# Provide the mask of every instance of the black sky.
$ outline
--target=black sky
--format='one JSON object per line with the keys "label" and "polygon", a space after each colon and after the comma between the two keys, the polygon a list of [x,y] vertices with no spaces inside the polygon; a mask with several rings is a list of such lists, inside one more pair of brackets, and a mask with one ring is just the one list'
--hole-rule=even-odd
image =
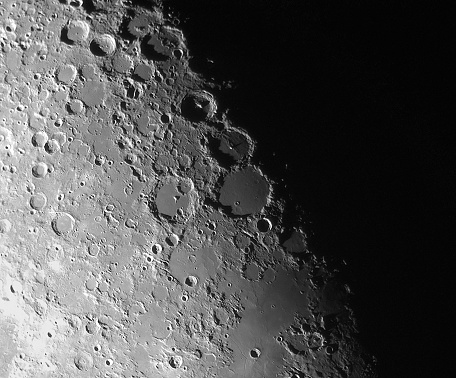
{"label": "black sky", "polygon": [[[196,0],[189,2],[169,2],[184,21],[182,25],[192,55],[191,68],[222,81],[234,80],[238,86],[217,94],[222,107],[230,108],[229,117],[239,126],[246,128],[258,142],[257,156],[266,173],[287,183],[283,192],[312,214],[316,236],[312,242],[315,249],[325,254],[342,256],[349,261],[355,273],[351,278],[356,296],[354,306],[360,320],[361,338],[368,348],[379,356],[383,375],[389,377],[436,375],[436,364],[422,366],[414,363],[425,358],[430,351],[423,346],[431,344],[438,349],[435,327],[430,325],[435,314],[431,301],[439,302],[445,298],[441,287],[449,270],[450,247],[455,245],[455,233],[451,227],[456,215],[456,185],[454,160],[455,130],[448,116],[452,71],[448,58],[454,49],[448,37],[451,33],[446,10],[415,2],[307,1],[214,1]],[[444,315],[439,326],[445,328],[447,323]]]}

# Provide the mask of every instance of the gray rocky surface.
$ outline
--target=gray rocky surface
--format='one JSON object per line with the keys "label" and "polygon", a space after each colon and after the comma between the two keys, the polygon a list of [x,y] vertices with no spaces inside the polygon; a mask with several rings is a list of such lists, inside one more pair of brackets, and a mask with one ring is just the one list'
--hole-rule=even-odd
{"label": "gray rocky surface", "polygon": [[234,378],[375,377],[375,359],[365,353],[356,338],[356,318],[347,303],[351,291],[336,280],[337,273],[307,248],[305,231],[298,229],[284,238],[281,218],[282,202],[274,194],[274,182],[252,163],[256,143],[246,131],[231,123],[226,113],[219,114],[216,100],[203,77],[190,70],[185,35],[171,24],[158,5],[136,6],[127,1],[92,1],[90,13],[82,1],[1,1],[0,6],[0,286],[0,378],[89,377],[205,377]]}

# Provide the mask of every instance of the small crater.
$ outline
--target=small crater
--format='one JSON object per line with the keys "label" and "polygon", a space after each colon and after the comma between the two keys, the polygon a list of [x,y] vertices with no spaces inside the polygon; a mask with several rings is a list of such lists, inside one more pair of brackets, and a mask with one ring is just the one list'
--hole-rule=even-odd
{"label": "small crater", "polygon": [[85,286],[88,291],[94,291],[97,287],[98,283],[96,279],[93,277],[91,278],[90,278],[86,281]]}
{"label": "small crater", "polygon": [[132,58],[128,55],[123,53],[121,53],[114,56],[112,62],[113,67],[116,72],[124,74],[130,71],[133,67],[133,62]]}
{"label": "small crater", "polygon": [[57,76],[56,76],[58,81],[64,83],[64,84],[68,84],[72,83],[75,79],[77,74],[77,71],[75,66],[71,64],[67,64],[60,67],[57,72]]}
{"label": "small crater", "polygon": [[129,20],[126,28],[128,32],[132,37],[139,38],[143,38],[148,33],[150,28],[152,25],[152,21],[151,17],[145,14],[140,14],[133,18],[134,19]]}
{"label": "small crater", "polygon": [[207,120],[213,117],[217,110],[217,106],[213,97],[211,94],[205,91],[198,91],[187,95],[182,101],[181,106],[181,113],[184,117],[193,122],[198,122],[202,121]]}
{"label": "small crater", "polygon": [[174,234],[169,235],[166,240],[169,246],[173,247],[177,246],[179,242],[179,238],[178,235]]}
{"label": "small crater", "polygon": [[309,338],[307,342],[307,344],[310,349],[316,349],[321,348],[324,344],[324,340],[323,336],[319,333],[318,332],[314,332]]}
{"label": "small crater", "polygon": [[166,113],[162,115],[161,114],[160,120],[163,124],[167,124],[171,122],[172,118],[170,114]]}
{"label": "small crater", "polygon": [[92,321],[88,322],[85,328],[87,333],[92,335],[97,333],[99,327],[96,321]]}
{"label": "small crater", "polygon": [[90,29],[89,25],[85,21],[77,20],[71,20],[67,27],[62,30],[62,33],[66,39],[74,43],[76,42],[79,43],[86,41],[89,35]]}
{"label": "small crater", "polygon": [[43,131],[38,131],[33,135],[31,140],[34,147],[44,147],[49,138],[47,133]]}
{"label": "small crater", "polygon": [[47,164],[43,162],[39,162],[32,167],[32,175],[37,178],[42,178],[46,177],[49,168]]}
{"label": "small crater", "polygon": [[325,351],[325,352],[327,355],[331,355],[335,353],[338,349],[338,345],[337,344],[334,344],[326,346]]}
{"label": "small crater", "polygon": [[12,227],[12,225],[10,221],[8,219],[4,218],[5,219],[0,219],[0,234],[5,234],[10,232]]}
{"label": "small crater", "polygon": [[45,151],[49,154],[52,155],[60,151],[61,147],[60,148],[60,144],[57,140],[53,139],[49,139],[45,144],[44,147]]}
{"label": "small crater", "polygon": [[67,142],[67,137],[65,133],[60,131],[58,132],[53,133],[51,139],[57,141],[61,147],[62,146]]}
{"label": "small crater", "polygon": [[239,161],[247,157],[253,153],[253,143],[248,135],[236,129],[232,129],[223,133],[219,143],[219,151],[229,156],[235,161]]}
{"label": "small crater", "polygon": [[260,357],[261,353],[261,351],[257,348],[252,348],[254,349],[250,350],[250,357],[256,359]]}
{"label": "small crater", "polygon": [[152,246],[151,250],[152,248],[152,253],[155,255],[157,255],[161,253],[163,249],[162,245],[158,243],[156,243]]}
{"label": "small crater", "polygon": [[74,359],[74,363],[77,369],[81,371],[89,371],[93,366],[93,359],[91,355],[86,352],[80,352]]}
{"label": "small crater", "polygon": [[183,50],[179,49],[175,49],[173,52],[173,56],[177,59],[182,59],[184,57],[184,53]]}
{"label": "small crater", "polygon": [[194,287],[196,287],[198,283],[198,281],[197,277],[191,275],[187,277],[186,276],[185,283],[186,285],[193,288]]}
{"label": "small crater", "polygon": [[78,114],[82,113],[84,109],[84,105],[82,101],[78,99],[72,99],[68,104],[68,109],[71,113]]}
{"label": "small crater", "polygon": [[70,214],[64,212],[59,214],[51,221],[52,228],[57,235],[60,236],[66,235],[73,231],[75,220]]}
{"label": "small crater", "polygon": [[90,256],[94,257],[98,256],[98,255],[100,251],[100,247],[96,244],[93,243],[88,246],[88,252]]}
{"label": "small crater", "polygon": [[47,198],[45,194],[40,192],[31,196],[29,203],[32,208],[33,209],[39,211],[43,209],[46,206],[47,202]]}
{"label": "small crater", "polygon": [[270,220],[266,218],[262,218],[257,221],[256,226],[259,232],[265,233],[271,230],[272,228],[272,224]]}
{"label": "small crater", "polygon": [[102,56],[111,55],[115,52],[116,48],[116,42],[113,36],[106,34],[102,34],[95,37],[90,44],[90,50],[94,56]]}
{"label": "small crater", "polygon": [[152,79],[155,73],[155,67],[151,64],[144,64],[142,63],[137,65],[134,71],[134,74],[137,79],[139,79],[143,81],[148,81]]}
{"label": "small crater", "polygon": [[102,104],[105,98],[106,94],[106,85],[103,81],[97,80],[87,80],[84,85],[81,91],[81,98],[84,104],[89,107],[94,107],[98,106]]}
{"label": "small crater", "polygon": [[169,364],[172,368],[176,369],[181,367],[183,362],[183,360],[181,356],[175,355],[176,356],[171,356],[169,360]]}

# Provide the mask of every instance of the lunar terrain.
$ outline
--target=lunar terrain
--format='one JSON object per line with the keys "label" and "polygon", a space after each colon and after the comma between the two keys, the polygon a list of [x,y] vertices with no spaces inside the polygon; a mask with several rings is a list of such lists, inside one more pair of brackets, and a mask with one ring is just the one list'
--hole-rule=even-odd
{"label": "lunar terrain", "polygon": [[309,249],[304,228],[286,229],[283,223],[284,200],[275,195],[276,181],[252,162],[257,145],[247,130],[233,124],[226,112],[221,112],[212,90],[220,87],[190,69],[191,54],[184,35],[157,3],[127,0],[0,1],[0,378],[90,377],[155,378],[163,377],[232,378],[376,377],[374,356],[367,354],[357,340],[356,316],[348,304],[352,293],[334,269]]}

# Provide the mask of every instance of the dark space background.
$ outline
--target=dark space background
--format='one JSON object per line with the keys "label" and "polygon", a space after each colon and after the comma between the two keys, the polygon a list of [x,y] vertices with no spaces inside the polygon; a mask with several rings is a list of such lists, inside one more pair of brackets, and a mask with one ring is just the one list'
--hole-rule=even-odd
{"label": "dark space background", "polygon": [[[454,126],[450,119],[449,94],[454,91],[451,81],[454,70],[447,61],[455,48],[449,38],[451,31],[446,10],[410,1],[297,1],[208,0],[170,1],[164,3],[184,22],[178,25],[184,32],[192,55],[191,68],[220,82],[233,80],[238,85],[216,93],[221,108],[230,108],[228,116],[236,125],[247,129],[258,142],[257,159],[266,174],[287,184],[279,192],[310,213],[314,235],[309,242],[313,251],[349,262],[346,278],[355,294],[352,304],[358,319],[361,343],[379,359],[380,377],[438,377],[445,367],[443,340],[450,330],[450,312],[454,296],[445,285],[455,244],[456,190],[454,148],[456,140]],[[293,224],[295,212],[290,208],[288,221]]]}

